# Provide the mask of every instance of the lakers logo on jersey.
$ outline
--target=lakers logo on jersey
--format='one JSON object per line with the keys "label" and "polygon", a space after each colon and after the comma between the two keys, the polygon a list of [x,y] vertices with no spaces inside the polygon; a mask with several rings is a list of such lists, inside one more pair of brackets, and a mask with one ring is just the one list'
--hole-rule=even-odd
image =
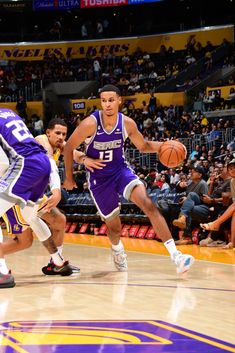
{"label": "lakers logo on jersey", "polygon": [[18,224],[14,224],[13,230],[16,232],[17,232],[21,229],[20,228]]}

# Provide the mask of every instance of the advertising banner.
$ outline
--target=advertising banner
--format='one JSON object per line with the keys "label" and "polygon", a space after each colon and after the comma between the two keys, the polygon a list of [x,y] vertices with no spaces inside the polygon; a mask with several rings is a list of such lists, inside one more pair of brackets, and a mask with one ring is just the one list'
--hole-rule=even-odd
{"label": "advertising banner", "polygon": [[130,0],[128,1],[129,5],[134,5],[148,3],[159,2],[164,0]]}
{"label": "advertising banner", "polygon": [[42,60],[47,57],[54,56],[62,57],[61,55],[75,59],[89,57],[93,58],[107,55],[122,56],[127,52],[130,55],[136,51],[139,47],[143,52],[154,53],[159,53],[162,44],[168,48],[172,46],[174,50],[184,50],[189,37],[194,36],[196,41],[199,41],[204,47],[209,40],[214,46],[222,44],[224,38],[230,42],[234,42],[234,27],[232,26],[218,27],[212,27],[198,30],[165,34],[137,37],[118,38],[98,40],[77,41],[69,42],[26,43],[0,44],[0,60],[12,60],[31,61]]}
{"label": "advertising banner", "polygon": [[128,5],[128,0],[81,0],[81,8],[91,8],[116,6],[119,6]]}
{"label": "advertising banner", "polygon": [[38,10],[67,10],[80,7],[80,0],[33,0],[33,8],[35,11]]}

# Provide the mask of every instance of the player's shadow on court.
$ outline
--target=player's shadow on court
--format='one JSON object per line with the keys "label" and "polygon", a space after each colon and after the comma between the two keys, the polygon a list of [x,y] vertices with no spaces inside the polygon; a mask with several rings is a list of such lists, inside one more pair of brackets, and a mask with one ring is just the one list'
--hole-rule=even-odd
{"label": "player's shadow on court", "polygon": [[114,274],[118,272],[114,270],[112,271],[103,271],[95,272],[94,274],[94,272],[89,276],[92,278],[101,278],[109,276]]}

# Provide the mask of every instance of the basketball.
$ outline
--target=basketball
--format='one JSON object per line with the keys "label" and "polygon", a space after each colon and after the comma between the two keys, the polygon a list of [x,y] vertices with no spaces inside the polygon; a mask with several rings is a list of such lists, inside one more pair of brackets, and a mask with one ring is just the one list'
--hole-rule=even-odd
{"label": "basketball", "polygon": [[183,162],[186,157],[187,153],[187,151],[185,147],[181,142],[175,140],[171,140],[163,143],[159,151],[159,159],[162,164],[170,168],[172,168],[176,167]]}

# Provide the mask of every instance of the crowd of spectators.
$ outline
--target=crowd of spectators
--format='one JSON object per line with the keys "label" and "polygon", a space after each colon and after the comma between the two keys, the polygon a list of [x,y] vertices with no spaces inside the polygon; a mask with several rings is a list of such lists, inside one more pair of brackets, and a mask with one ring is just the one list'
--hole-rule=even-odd
{"label": "crowd of spectators", "polygon": [[[33,94],[35,95],[50,82],[81,81],[89,81],[96,80],[102,85],[108,83],[116,84],[120,89],[123,95],[133,95],[137,93],[147,93],[156,92],[158,86],[163,82],[178,75],[181,71],[187,68],[199,59],[204,58],[206,64],[207,56],[216,48],[211,44],[209,40],[204,48],[200,42],[188,41],[185,46],[185,50],[175,51],[173,47],[166,48],[163,44],[161,47],[159,53],[148,53],[138,49],[134,53],[130,55],[126,53],[122,56],[118,56],[113,53],[107,52],[102,53],[99,57],[92,55],[82,59],[73,59],[69,56],[65,56],[61,53],[57,55],[53,54],[49,56],[44,57],[42,61],[2,61],[0,64],[0,101],[15,101],[20,95],[25,94],[26,88],[33,88]],[[200,81],[200,74],[186,82],[176,85],[176,90],[180,91],[192,86]],[[230,63],[234,61],[232,49],[231,55],[224,61],[226,62],[230,59]],[[35,98],[32,94],[30,99],[34,100]],[[201,75],[203,74],[205,68],[203,68]]]}

